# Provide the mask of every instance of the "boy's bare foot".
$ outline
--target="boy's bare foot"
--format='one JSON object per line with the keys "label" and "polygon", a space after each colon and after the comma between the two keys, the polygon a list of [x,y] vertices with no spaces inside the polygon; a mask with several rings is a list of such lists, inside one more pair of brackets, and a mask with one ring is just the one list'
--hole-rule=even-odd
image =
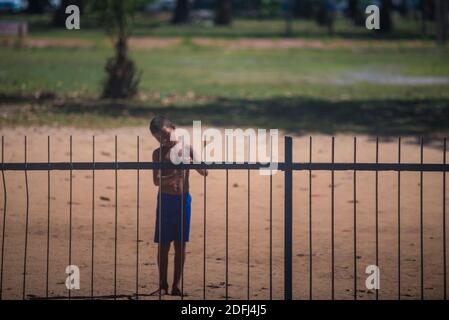
{"label": "boy's bare foot", "polygon": [[159,288],[151,293],[150,292],[150,296],[157,296],[162,295],[160,296],[167,295],[168,293],[168,287],[163,287],[165,288]]}
{"label": "boy's bare foot", "polygon": [[171,295],[174,296],[186,296],[185,292],[184,295],[181,290],[177,287],[172,287]]}

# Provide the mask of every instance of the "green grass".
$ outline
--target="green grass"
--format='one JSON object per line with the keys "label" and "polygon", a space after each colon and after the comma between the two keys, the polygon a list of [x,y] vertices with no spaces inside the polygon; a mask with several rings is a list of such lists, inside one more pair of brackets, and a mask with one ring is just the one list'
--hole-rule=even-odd
{"label": "green grass", "polygon": [[[327,49],[234,49],[198,46],[192,42],[190,36],[210,36],[228,38],[250,35],[254,37],[275,37],[282,28],[282,21],[265,21],[237,20],[232,28],[220,28],[199,26],[177,27],[158,22],[139,34],[161,36],[182,36],[184,40],[171,47],[156,49],[131,49],[130,53],[142,75],[140,86],[141,96],[131,101],[103,101],[98,99],[105,76],[104,70],[105,60],[114,53],[102,32],[90,28],[74,31],[48,29],[48,19],[34,18],[31,37],[71,38],[93,40],[96,44],[91,47],[68,48],[56,47],[18,49],[2,47],[0,51],[0,125],[72,125],[90,127],[108,127],[146,124],[148,117],[155,113],[167,113],[179,123],[187,124],[193,119],[201,119],[207,123],[230,126],[256,126],[275,127],[298,131],[335,132],[339,131],[364,132],[382,134],[423,134],[445,131],[449,129],[449,85],[392,85],[361,82],[350,83],[343,81],[353,72],[371,72],[418,76],[449,77],[449,49],[432,46],[409,48],[399,46],[395,48],[376,47],[376,41],[369,47],[354,42],[353,48]],[[313,24],[298,25],[297,35],[310,27],[309,34],[317,33],[316,38],[332,41]],[[35,94],[43,91],[54,94],[56,99],[37,99]],[[135,29],[145,29],[141,20]],[[352,39],[359,39],[353,32]]]}
{"label": "green grass", "polygon": [[[446,61],[449,51],[444,49],[372,50],[355,51],[346,49],[326,50],[310,50],[293,49],[285,50],[230,50],[208,47],[197,47],[190,44],[181,44],[170,48],[147,50],[133,50],[131,54],[142,74],[141,92],[173,93],[183,95],[190,91],[199,95],[227,97],[266,98],[277,96],[296,96],[327,99],[343,99],[424,98],[449,95],[441,86],[392,86],[361,83],[350,85],[338,85],[334,83],[350,72],[371,70],[379,72],[429,76],[449,76],[449,65]],[[3,48],[0,52],[0,81],[2,94],[30,94],[42,90],[51,91],[60,96],[76,93],[81,96],[94,96],[99,93],[104,75],[103,69],[106,58],[113,54],[109,48],[55,48],[23,49]]]}

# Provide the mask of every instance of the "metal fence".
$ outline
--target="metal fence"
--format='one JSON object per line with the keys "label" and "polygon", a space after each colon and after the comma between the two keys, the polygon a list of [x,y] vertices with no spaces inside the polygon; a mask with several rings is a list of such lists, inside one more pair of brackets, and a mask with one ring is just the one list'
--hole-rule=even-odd
{"label": "metal fence", "polygon": [[[379,138],[376,139],[376,161],[372,163],[357,163],[357,137],[353,141],[353,162],[343,163],[335,162],[335,139],[332,137],[331,162],[312,162],[312,138],[310,138],[310,162],[293,162],[292,138],[286,135],[284,142],[284,162],[277,163],[278,170],[282,171],[284,175],[284,255],[283,259],[284,297],[287,300],[293,299],[293,201],[293,171],[304,171],[309,173],[308,199],[309,203],[309,283],[310,297],[312,297],[313,280],[312,269],[313,258],[312,215],[312,171],[329,171],[331,175],[331,290],[331,298],[335,299],[335,218],[334,171],[353,171],[353,298],[357,299],[357,207],[357,172],[366,171],[375,173],[375,192],[374,196],[375,210],[375,253],[376,265],[379,265],[379,212],[378,173],[387,171],[396,172],[398,185],[397,196],[397,300],[401,298],[401,172],[418,172],[420,176],[420,222],[419,226],[420,238],[420,254],[419,258],[420,272],[420,299],[424,298],[425,279],[424,274],[424,243],[423,176],[425,172],[440,172],[443,185],[441,207],[443,278],[443,299],[447,299],[446,198],[446,174],[449,170],[449,166],[446,161],[446,139],[444,139],[441,163],[424,163],[424,139],[420,140],[420,163],[402,163],[401,158],[401,138],[398,139],[397,151],[398,159],[397,163],[379,163]],[[140,207],[139,200],[140,171],[176,168],[181,169],[193,169],[226,170],[225,209],[226,223],[224,227],[226,235],[225,282],[225,298],[228,298],[229,265],[228,252],[228,235],[229,231],[228,220],[229,209],[228,170],[242,170],[248,173],[248,204],[247,213],[248,217],[247,258],[247,298],[250,299],[250,231],[251,171],[266,168],[270,164],[252,163],[195,163],[177,165],[157,162],[141,162],[139,152],[139,137],[137,137],[137,145],[136,162],[117,162],[117,137],[115,137],[115,162],[95,162],[95,137],[92,137],[92,145],[93,157],[91,162],[72,162],[72,140],[70,136],[70,162],[52,162],[50,158],[50,137],[48,137],[48,162],[27,162],[27,139],[24,140],[24,163],[4,163],[4,140],[2,136],[2,151],[3,213],[0,276],[0,300],[3,293],[5,239],[8,195],[6,185],[5,172],[12,171],[24,172],[26,193],[25,245],[24,249],[22,277],[22,298],[26,300],[28,231],[29,219],[29,191],[27,171],[40,171],[47,172],[48,181],[47,200],[48,219],[47,232],[46,252],[46,294],[45,298],[49,298],[49,270],[51,214],[50,175],[52,171],[61,170],[70,172],[69,231],[69,260],[67,264],[72,265],[72,171],[85,170],[92,172],[92,204],[91,255],[91,298],[95,298],[94,294],[95,226],[95,187],[95,172],[99,170],[111,170],[115,172],[114,277],[114,293],[113,298],[117,298],[117,227],[117,203],[119,196],[117,181],[117,172],[121,170],[135,170],[137,174],[137,200],[136,207],[137,229],[136,239],[139,240],[139,227]],[[203,274],[203,298],[206,299],[206,257],[207,179],[205,175],[203,182],[204,203]],[[270,264],[269,268],[270,300],[272,296],[273,277],[272,244],[272,196],[273,190],[272,179],[270,175],[269,198],[270,230]],[[136,241],[136,274],[135,297],[139,299],[139,241]],[[71,299],[71,293],[68,289],[68,298]],[[379,298],[377,290],[375,298]]]}

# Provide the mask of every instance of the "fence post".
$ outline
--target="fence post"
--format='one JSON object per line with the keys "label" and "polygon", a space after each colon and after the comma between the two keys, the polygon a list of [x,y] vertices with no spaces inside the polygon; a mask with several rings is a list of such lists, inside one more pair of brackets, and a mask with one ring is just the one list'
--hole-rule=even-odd
{"label": "fence post", "polygon": [[284,141],[284,161],[285,165],[284,180],[284,300],[292,300],[292,138],[288,136],[285,136]]}

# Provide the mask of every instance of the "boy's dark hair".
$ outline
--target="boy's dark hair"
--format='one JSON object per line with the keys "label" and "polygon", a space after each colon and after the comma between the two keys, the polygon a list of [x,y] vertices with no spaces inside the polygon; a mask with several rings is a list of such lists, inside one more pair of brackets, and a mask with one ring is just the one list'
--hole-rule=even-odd
{"label": "boy's dark hair", "polygon": [[163,127],[170,127],[175,128],[175,126],[171,121],[166,118],[162,116],[158,115],[159,116],[156,116],[151,120],[149,129],[152,134],[155,134],[161,131]]}

